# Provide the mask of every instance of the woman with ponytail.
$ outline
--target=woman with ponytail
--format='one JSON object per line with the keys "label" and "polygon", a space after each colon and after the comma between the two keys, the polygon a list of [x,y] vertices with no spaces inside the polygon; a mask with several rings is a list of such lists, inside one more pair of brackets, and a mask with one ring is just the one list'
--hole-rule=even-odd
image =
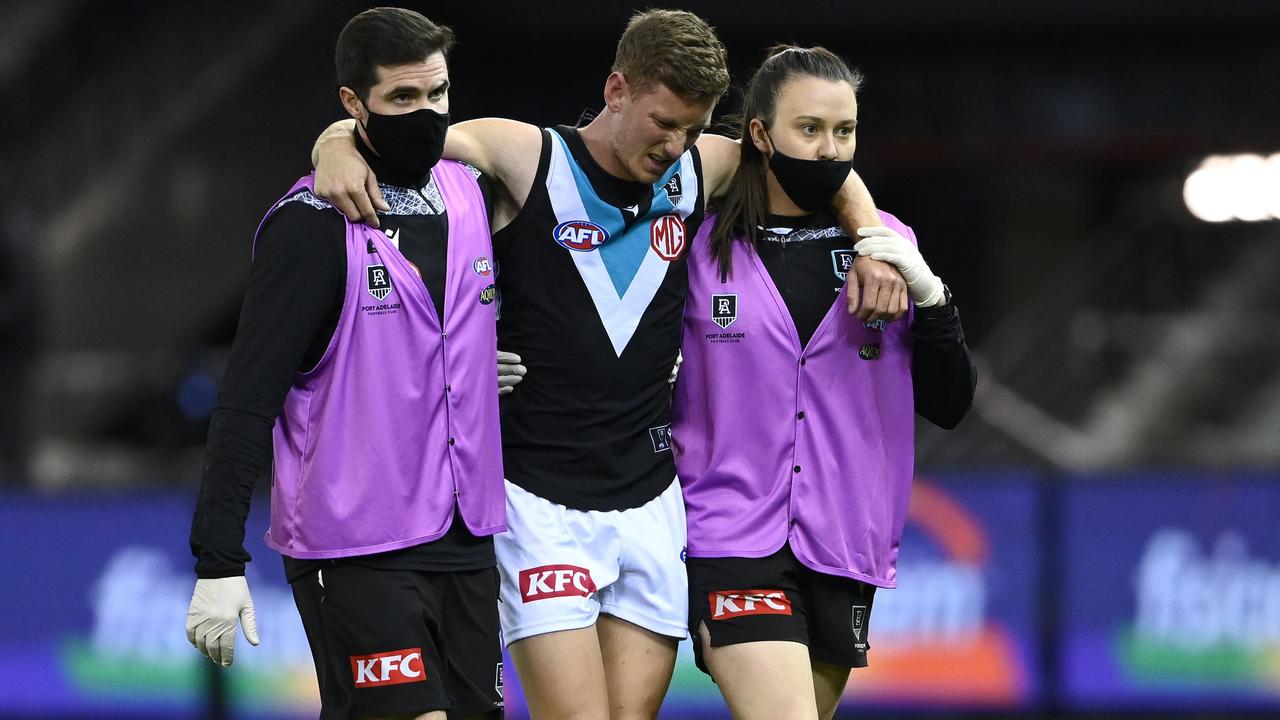
{"label": "woman with ponytail", "polygon": [[[735,718],[831,718],[852,668],[866,666],[874,590],[894,587],[897,556],[913,474],[915,413],[944,428],[955,427],[971,404],[976,377],[950,293],[920,257],[912,230],[890,214],[880,212],[881,226],[860,228],[854,241],[827,208],[850,172],[855,147],[859,74],[824,48],[776,47],[753,77],[745,93],[741,132],[741,163],[729,189],[691,244],[680,372],[673,400],[673,436],[688,518],[689,623],[699,666],[716,680]],[[903,274],[913,307],[902,320],[866,322],[844,310],[840,291],[859,256],[890,262]]]}

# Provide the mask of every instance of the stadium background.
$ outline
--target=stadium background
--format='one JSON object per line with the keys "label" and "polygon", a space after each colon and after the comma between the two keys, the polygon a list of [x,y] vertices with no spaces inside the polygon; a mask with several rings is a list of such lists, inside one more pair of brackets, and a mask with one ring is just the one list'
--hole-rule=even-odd
{"label": "stadium background", "polygon": [[[917,2],[681,3],[718,27],[739,86],[773,41],[828,45],[864,70],[857,164],[880,204],[915,227],[927,259],[953,289],[982,372],[974,411],[954,433],[920,426],[918,476],[897,590],[880,594],[872,621],[873,669],[853,674],[844,711],[849,717],[989,714],[1023,717],[1280,714],[1280,253],[1280,188],[1262,172],[1228,187],[1218,203],[1260,201],[1266,209],[1225,210],[1260,221],[1202,222],[1187,209],[1183,183],[1208,155],[1280,152],[1280,3],[1264,0]],[[210,408],[231,341],[248,266],[249,238],[264,209],[303,171],[313,137],[340,113],[332,77],[332,45],[341,26],[365,2],[0,1],[0,158],[0,540],[5,550],[5,623],[0,624],[0,718],[314,718],[310,661],[276,557],[261,545],[263,498],[253,516],[251,576],[264,644],[241,652],[232,671],[218,674],[187,645],[181,627],[192,580],[185,542]],[[615,42],[633,5],[571,1],[411,4],[460,34],[451,69],[454,119],[503,114],[541,124],[572,123],[583,108],[596,108]],[[721,700],[684,654],[662,717],[724,717]],[[523,705],[509,671],[510,718]]]}

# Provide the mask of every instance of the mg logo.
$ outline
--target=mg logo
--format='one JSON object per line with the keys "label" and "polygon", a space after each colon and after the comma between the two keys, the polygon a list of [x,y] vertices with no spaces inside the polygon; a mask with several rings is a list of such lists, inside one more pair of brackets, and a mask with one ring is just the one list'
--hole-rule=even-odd
{"label": "mg logo", "polygon": [[721,620],[748,615],[792,615],[791,603],[782,590],[733,590],[731,591],[716,591],[708,594],[712,620]]}
{"label": "mg logo", "polygon": [[597,591],[588,569],[570,565],[546,565],[519,571],[519,585],[524,603],[559,597],[576,596],[588,597]]}
{"label": "mg logo", "polygon": [[669,214],[656,219],[651,225],[651,247],[662,259],[669,262],[677,260],[685,249],[685,226],[680,216]]}
{"label": "mg logo", "polygon": [[349,656],[356,688],[384,686],[416,682],[425,682],[427,678],[422,658],[421,648],[410,648],[363,656]]}

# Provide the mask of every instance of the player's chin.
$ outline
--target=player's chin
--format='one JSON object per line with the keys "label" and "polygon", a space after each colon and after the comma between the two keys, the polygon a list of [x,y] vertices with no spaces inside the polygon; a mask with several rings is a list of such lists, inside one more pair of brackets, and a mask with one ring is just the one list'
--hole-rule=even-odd
{"label": "player's chin", "polygon": [[674,162],[646,153],[639,158],[639,162],[634,165],[632,169],[637,181],[652,184],[661,178]]}
{"label": "player's chin", "polygon": [[633,167],[631,170],[632,180],[638,183],[647,184],[655,184],[662,175],[640,167]]}

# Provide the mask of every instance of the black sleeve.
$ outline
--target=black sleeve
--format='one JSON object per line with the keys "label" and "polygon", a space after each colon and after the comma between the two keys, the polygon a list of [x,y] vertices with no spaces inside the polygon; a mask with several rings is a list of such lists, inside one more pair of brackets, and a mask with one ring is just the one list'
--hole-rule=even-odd
{"label": "black sleeve", "polygon": [[491,225],[494,215],[494,207],[490,185],[485,175],[481,173],[476,178],[482,197],[486,211],[486,215]]}
{"label": "black sleeve", "polygon": [[934,424],[945,429],[955,428],[971,406],[976,385],[976,370],[965,341],[957,309],[952,302],[947,305],[916,309],[912,330],[914,345],[912,367],[915,409],[922,416]]}
{"label": "black sleeve", "polygon": [[312,208],[300,202],[292,202],[279,209],[264,228],[258,240],[247,289],[220,394],[211,418],[200,491],[190,537],[191,550],[197,559],[196,572],[201,579],[244,575],[244,564],[251,559],[243,547],[244,529],[255,481],[272,467],[272,429],[297,372],[313,365],[332,336],[345,286],[345,226],[337,212]]}

